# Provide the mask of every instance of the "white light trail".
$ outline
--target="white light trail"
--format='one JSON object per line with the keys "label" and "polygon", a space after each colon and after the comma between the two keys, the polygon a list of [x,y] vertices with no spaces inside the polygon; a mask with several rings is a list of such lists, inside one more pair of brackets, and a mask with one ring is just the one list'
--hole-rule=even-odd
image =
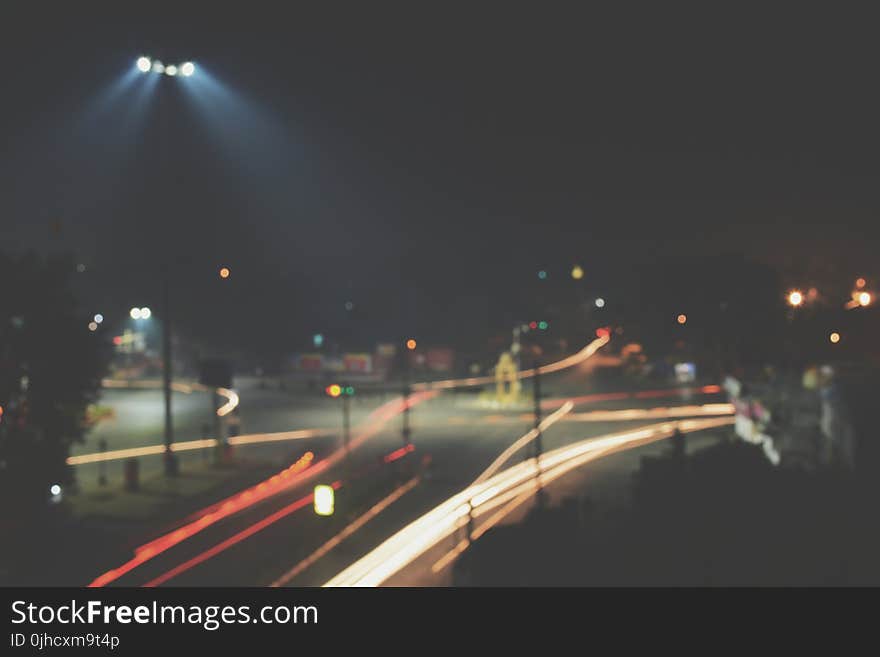
{"label": "white light trail", "polygon": [[599,456],[670,437],[677,428],[684,433],[732,424],[732,418],[725,417],[665,422],[585,440],[547,452],[539,460],[531,459],[511,467],[479,483],[473,484],[433,509],[392,536],[376,548],[328,581],[324,586],[378,586],[410,564],[440,541],[446,538],[472,514],[478,517],[538,487],[537,476],[542,486]]}

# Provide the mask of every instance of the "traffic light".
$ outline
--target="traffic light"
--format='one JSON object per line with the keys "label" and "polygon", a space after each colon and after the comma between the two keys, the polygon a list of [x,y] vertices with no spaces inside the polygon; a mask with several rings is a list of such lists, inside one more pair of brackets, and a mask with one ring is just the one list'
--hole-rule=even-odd
{"label": "traffic light", "polygon": [[342,386],[338,384],[331,384],[325,388],[325,393],[329,396],[335,398],[342,396],[354,396],[355,392],[354,387],[350,385]]}

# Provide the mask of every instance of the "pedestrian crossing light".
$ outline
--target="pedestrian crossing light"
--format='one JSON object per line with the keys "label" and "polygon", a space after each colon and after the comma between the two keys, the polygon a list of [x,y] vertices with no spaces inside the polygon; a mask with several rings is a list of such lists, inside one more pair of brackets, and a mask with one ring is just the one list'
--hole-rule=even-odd
{"label": "pedestrian crossing light", "polygon": [[314,489],[313,499],[315,514],[322,516],[331,516],[334,512],[334,504],[335,492],[332,486],[328,485],[317,485]]}

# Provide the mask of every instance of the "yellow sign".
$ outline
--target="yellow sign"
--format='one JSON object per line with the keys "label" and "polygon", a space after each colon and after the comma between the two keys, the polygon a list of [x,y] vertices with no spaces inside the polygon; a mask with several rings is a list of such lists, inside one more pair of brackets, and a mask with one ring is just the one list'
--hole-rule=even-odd
{"label": "yellow sign", "polygon": [[501,354],[495,369],[496,387],[497,400],[500,402],[513,402],[517,400],[520,392],[520,383],[517,377],[517,367],[509,351]]}
{"label": "yellow sign", "polygon": [[314,489],[313,499],[315,514],[323,516],[331,516],[334,512],[334,504],[335,492],[332,486],[328,485],[317,485]]}

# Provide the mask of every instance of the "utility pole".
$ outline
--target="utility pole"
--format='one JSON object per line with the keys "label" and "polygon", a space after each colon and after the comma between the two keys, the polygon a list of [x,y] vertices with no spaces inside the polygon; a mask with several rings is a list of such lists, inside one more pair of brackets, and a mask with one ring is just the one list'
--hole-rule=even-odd
{"label": "utility pole", "polygon": [[403,398],[404,403],[403,414],[403,419],[402,436],[404,445],[409,445],[411,440],[410,413],[409,404],[409,397],[411,393],[410,376],[410,366],[409,353],[405,353],[405,366],[404,375]]}
{"label": "utility pole", "polygon": [[[165,474],[172,477],[178,475],[178,462],[172,450],[173,438],[172,397],[172,347],[170,293],[170,276],[171,258],[166,249],[163,265],[162,316],[163,338],[162,342],[164,410],[165,414],[164,431],[165,450],[164,454]],[[167,132],[168,128],[167,107],[167,85],[161,85],[166,80],[160,79],[159,99],[159,139],[161,152],[160,158],[164,167],[169,161]],[[170,227],[166,210],[170,204],[165,203],[159,210],[163,215],[164,232],[170,235]],[[163,185],[163,189],[167,190],[169,185]],[[166,242],[165,249],[170,248]]]}
{"label": "utility pole", "polygon": [[343,387],[343,440],[346,457],[349,453],[350,435],[350,400],[352,395],[348,393],[351,388],[348,383],[345,383]]}
{"label": "utility pole", "polygon": [[512,334],[511,354],[513,356],[517,372],[519,372],[521,368],[521,358],[520,360],[521,344],[520,340],[521,334],[521,324],[517,323],[513,329]]}
{"label": "utility pole", "polygon": [[173,438],[172,403],[172,393],[171,384],[172,383],[170,309],[169,296],[170,298],[167,263],[163,275],[163,316],[162,320],[163,334],[163,382],[165,421],[164,426],[164,438],[165,450],[164,454],[165,472],[166,476],[174,476],[178,474],[177,460],[172,450]]}
{"label": "utility pole", "polygon": [[537,361],[534,365],[533,390],[534,408],[534,428],[537,433],[534,442],[534,457],[536,460],[540,458],[543,450],[542,443],[542,433],[540,427],[542,421],[541,404],[540,377],[540,370]]}
{"label": "utility pole", "polygon": [[541,404],[540,373],[539,365],[536,360],[534,364],[533,390],[534,402],[534,428],[536,432],[534,443],[534,455],[536,470],[535,476],[538,484],[538,489],[536,495],[536,505],[538,509],[544,509],[546,505],[546,499],[544,490],[541,485],[540,474],[541,476],[540,461],[543,452],[542,433],[540,426],[542,421]]}

